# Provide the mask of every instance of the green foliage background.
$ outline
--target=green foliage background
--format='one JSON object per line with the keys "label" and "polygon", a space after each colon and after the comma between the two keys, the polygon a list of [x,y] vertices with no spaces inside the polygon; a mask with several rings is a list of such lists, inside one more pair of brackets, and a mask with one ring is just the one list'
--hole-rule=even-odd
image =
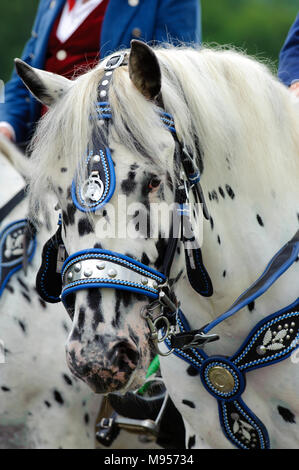
{"label": "green foliage background", "polygon": [[[231,44],[242,48],[255,55],[268,58],[276,63],[280,49],[283,43],[288,31],[298,12],[298,0],[202,0],[202,16],[203,38],[204,43]],[[0,61],[0,78],[6,82],[9,78],[12,68],[13,58],[20,56],[25,42],[30,34],[34,17],[39,0],[12,0],[6,3],[2,0],[0,9],[0,42],[1,46]]]}

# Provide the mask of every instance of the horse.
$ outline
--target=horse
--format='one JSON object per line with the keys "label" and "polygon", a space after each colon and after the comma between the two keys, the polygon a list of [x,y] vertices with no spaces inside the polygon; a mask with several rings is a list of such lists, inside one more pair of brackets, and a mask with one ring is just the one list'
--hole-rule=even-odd
{"label": "horse", "polygon": [[[297,448],[299,443],[299,416],[297,351],[298,341],[298,231],[298,204],[299,148],[298,103],[262,62],[229,48],[151,47],[139,41],[132,41],[130,50],[111,55],[85,74],[73,81],[36,69],[17,59],[16,65],[19,75],[36,98],[50,108],[39,124],[33,142],[30,194],[32,211],[38,210],[38,203],[47,192],[54,192],[58,199],[62,217],[60,236],[66,252],[60,278],[45,274],[43,289],[58,302],[62,301],[73,323],[65,349],[70,371],[98,393],[124,392],[141,387],[154,350],[160,353],[162,375],[170,395],[185,422],[187,448]],[[167,205],[168,211],[156,218],[154,208]]]}
{"label": "horse", "polygon": [[[0,448],[96,448],[111,447],[112,449],[131,448],[159,448],[152,436],[143,437],[145,430],[134,436],[123,431],[119,434],[104,428],[106,435],[95,443],[95,432],[97,420],[113,412],[106,401],[89,390],[87,386],[69,375],[65,360],[63,343],[70,330],[69,318],[64,318],[64,309],[45,303],[36,291],[35,278],[41,255],[41,249],[53,230],[45,220],[36,234],[37,243],[31,261],[25,270],[20,258],[24,259],[24,233],[28,223],[28,201],[26,197],[26,182],[28,178],[28,158],[6,139],[0,138],[0,159],[2,187],[6,189],[1,194],[0,208],[2,257],[8,246],[16,256],[11,275],[5,271],[1,262],[1,340],[0,344],[1,374],[1,417]],[[165,431],[159,436],[167,446],[171,441]],[[123,417],[118,416],[118,426],[127,422]],[[12,230],[5,238],[3,235],[11,225]],[[15,228],[21,232],[14,237]],[[127,408],[121,403],[125,413]]]}

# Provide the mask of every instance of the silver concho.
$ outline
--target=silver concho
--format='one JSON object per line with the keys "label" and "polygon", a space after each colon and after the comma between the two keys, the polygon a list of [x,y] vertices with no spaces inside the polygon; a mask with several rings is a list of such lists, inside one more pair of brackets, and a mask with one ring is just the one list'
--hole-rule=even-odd
{"label": "silver concho", "polygon": [[103,194],[104,190],[104,185],[99,175],[99,171],[93,171],[87,180],[85,181],[81,190],[81,196],[84,201],[89,201],[96,202],[100,200]]}

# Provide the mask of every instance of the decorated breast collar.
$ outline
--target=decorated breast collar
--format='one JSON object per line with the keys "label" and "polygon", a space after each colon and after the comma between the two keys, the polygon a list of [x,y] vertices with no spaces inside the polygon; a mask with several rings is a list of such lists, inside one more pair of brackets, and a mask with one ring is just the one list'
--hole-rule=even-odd
{"label": "decorated breast collar", "polygon": [[23,218],[22,220],[18,220],[8,225],[0,234],[0,298],[9,280],[14,273],[22,268],[24,261],[24,257],[29,262],[31,261],[34,255],[36,245],[35,234],[29,234],[28,244],[25,247],[25,243],[28,230],[28,220]]}
{"label": "decorated breast collar", "polygon": [[[270,440],[265,426],[259,419],[247,406],[241,398],[246,386],[246,372],[277,363],[289,357],[299,347],[299,297],[295,302],[260,321],[253,329],[236,353],[229,357],[213,355],[209,356],[201,349],[191,346],[194,341],[194,332],[190,333],[190,327],[181,309],[178,313],[177,323],[181,333],[172,338],[166,338],[165,342],[167,346],[174,354],[188,363],[199,373],[203,386],[218,402],[219,418],[224,433],[233,445],[242,449],[263,449],[270,448]],[[292,239],[274,256],[261,276],[250,288],[245,291],[227,311],[201,330],[206,334],[217,325],[263,294],[298,258],[299,250],[299,230]],[[186,339],[190,334],[190,345],[186,348]]]}
{"label": "decorated breast collar", "polygon": [[[32,225],[28,221],[27,219],[21,219],[7,225],[0,233],[0,298],[12,275],[23,267],[26,268],[27,263],[31,261],[34,255],[36,244],[35,231]],[[26,196],[27,187],[24,187],[14,195],[0,210],[0,225],[19,203],[21,203]]]}

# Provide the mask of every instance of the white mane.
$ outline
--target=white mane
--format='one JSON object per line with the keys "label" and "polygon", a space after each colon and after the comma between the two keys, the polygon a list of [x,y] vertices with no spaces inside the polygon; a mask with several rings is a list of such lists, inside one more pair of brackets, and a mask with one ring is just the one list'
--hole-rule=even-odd
{"label": "white mane", "polygon": [[[228,161],[245,190],[248,179],[258,185],[286,188],[292,186],[296,189],[299,173],[299,123],[298,106],[288,92],[269,71],[266,66],[238,52],[227,50],[176,48],[156,49],[162,72],[162,93],[165,110],[174,116],[177,132],[192,153],[196,155],[195,138],[199,142],[204,158],[204,168],[219,175]],[[64,98],[50,109],[39,123],[33,145],[31,189],[32,200],[39,200],[53,177],[57,184],[61,177],[60,168],[66,166],[73,176],[86,151],[93,127],[97,125],[98,120],[95,109],[99,81],[103,75],[104,64],[100,63],[96,68],[77,78]],[[109,93],[109,101],[111,106],[117,139],[133,151],[140,146],[158,165],[165,164],[159,160],[159,149],[155,138],[156,132],[162,132],[162,125],[153,105],[144,99],[131,83],[126,66],[115,70]]]}

